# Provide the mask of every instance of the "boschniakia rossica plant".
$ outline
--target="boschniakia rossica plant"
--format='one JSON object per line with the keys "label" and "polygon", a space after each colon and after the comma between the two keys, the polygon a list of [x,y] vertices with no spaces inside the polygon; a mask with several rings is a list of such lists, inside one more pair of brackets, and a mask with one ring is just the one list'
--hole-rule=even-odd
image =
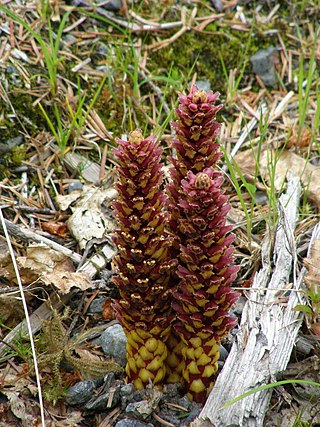
{"label": "boschniakia rossica plant", "polygon": [[120,293],[121,299],[115,303],[117,317],[124,329],[127,339],[127,359],[126,372],[129,380],[138,389],[145,387],[150,381],[154,384],[162,383],[166,373],[165,362],[167,355],[167,348],[165,342],[169,335],[172,321],[171,296],[169,285],[170,274],[176,263],[169,254],[169,249],[172,240],[164,230],[167,217],[164,207],[166,197],[161,188],[163,177],[160,161],[162,150],[153,137],[144,138],[142,132],[138,129],[130,133],[128,141],[118,140],[118,149],[114,151],[118,161],[119,182],[117,188],[119,195],[118,201],[114,202],[114,212],[120,228],[116,231],[115,242],[120,252],[115,258],[115,264],[118,275],[114,279]]}
{"label": "boschniakia rossica plant", "polygon": [[177,154],[172,158],[171,181],[166,187],[167,197],[162,189],[163,177],[160,160],[162,150],[153,137],[144,139],[140,130],[130,133],[128,141],[118,140],[119,146],[115,152],[119,165],[118,201],[114,203],[114,209],[119,225],[115,239],[119,252],[114,261],[118,274],[115,278],[121,297],[115,304],[117,316],[127,335],[127,363],[126,370],[129,380],[138,388],[145,387],[149,382],[156,383],[181,381],[187,390],[189,398],[199,402],[204,402],[214,382],[221,340],[237,321],[229,316],[229,309],[239,296],[230,286],[235,279],[238,268],[234,265],[231,226],[226,225],[226,216],[229,209],[227,197],[221,187],[224,178],[215,166],[221,155],[216,138],[221,125],[214,119],[222,105],[214,105],[220,94],[198,90],[195,85],[188,95],[179,95],[180,103],[176,111],[179,120],[172,124],[176,135],[172,145]]}
{"label": "boschniakia rossica plant", "polygon": [[[168,200],[168,209],[170,213],[169,230],[174,239],[173,256],[178,259],[179,264],[176,273],[176,282],[172,305],[176,313],[174,324],[174,330],[182,341],[178,346],[184,363],[179,362],[179,355],[168,356],[169,371],[174,371],[174,362],[180,363],[181,374],[190,399],[200,402],[204,402],[213,384],[218,365],[220,341],[236,323],[236,319],[231,318],[228,313],[230,307],[237,300],[238,294],[229,286],[235,279],[238,268],[233,265],[233,243],[234,237],[230,232],[232,227],[226,224],[226,216],[229,209],[227,198],[221,188],[223,178],[220,172],[215,169],[216,163],[221,156],[216,138],[221,125],[215,121],[216,114],[223,106],[214,104],[220,94],[210,92],[206,93],[193,86],[188,96],[180,95],[180,103],[176,111],[179,120],[172,124],[176,134],[173,145],[176,151],[176,157],[171,159],[173,166],[171,173],[172,182],[167,185]],[[171,344],[176,340],[171,336],[168,343],[170,352],[175,352]]]}

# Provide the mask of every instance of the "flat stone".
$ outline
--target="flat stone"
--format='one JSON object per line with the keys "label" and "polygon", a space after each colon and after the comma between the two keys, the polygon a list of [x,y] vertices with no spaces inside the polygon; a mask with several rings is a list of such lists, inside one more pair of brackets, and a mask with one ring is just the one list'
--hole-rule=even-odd
{"label": "flat stone", "polygon": [[66,395],[66,403],[69,405],[73,406],[78,405],[82,405],[89,401],[90,398],[92,398],[92,394],[95,388],[94,382],[92,381],[81,381],[77,383],[74,386],[70,387]]}
{"label": "flat stone", "polygon": [[126,345],[127,339],[124,332],[122,327],[119,323],[108,328],[102,333],[100,338],[101,346],[103,351],[107,357],[112,357],[116,363],[124,367],[126,364]]}
{"label": "flat stone", "polygon": [[275,69],[274,62],[274,54],[277,49],[271,46],[267,48],[260,50],[254,55],[250,58],[253,68],[254,73],[258,75],[266,86],[271,87],[276,86],[277,82]]}
{"label": "flat stone", "polygon": [[[108,409],[115,407],[118,403],[120,398],[120,387],[116,387],[112,392],[112,399],[111,403],[110,400],[111,390],[102,394],[86,403],[85,408],[85,409],[90,410],[100,411]],[[108,404],[109,401],[109,406]]]}

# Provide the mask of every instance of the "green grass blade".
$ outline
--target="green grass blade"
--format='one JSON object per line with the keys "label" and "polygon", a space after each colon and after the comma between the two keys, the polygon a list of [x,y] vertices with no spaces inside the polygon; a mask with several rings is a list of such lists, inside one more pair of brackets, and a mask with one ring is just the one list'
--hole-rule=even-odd
{"label": "green grass blade", "polygon": [[316,387],[320,387],[320,383],[314,382],[315,381],[301,380],[297,380],[293,379],[295,380],[284,380],[260,386],[242,394],[224,404],[220,409],[225,409],[237,402],[249,396],[258,392],[277,387],[282,385],[291,384],[301,384],[312,385]]}
{"label": "green grass blade", "polygon": [[58,144],[59,146],[59,141],[60,139],[58,133],[57,133],[54,125],[46,112],[40,102],[38,105],[52,133]]}

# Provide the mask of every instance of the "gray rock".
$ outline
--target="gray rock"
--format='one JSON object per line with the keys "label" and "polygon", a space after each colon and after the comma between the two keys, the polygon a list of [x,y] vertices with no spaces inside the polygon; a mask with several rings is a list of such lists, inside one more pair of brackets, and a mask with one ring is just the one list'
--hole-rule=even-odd
{"label": "gray rock", "polygon": [[220,345],[219,350],[219,359],[220,361],[224,361],[226,360],[228,356],[228,352],[223,345]]}
{"label": "gray rock", "polygon": [[118,421],[115,427],[154,427],[154,425],[150,423],[147,423],[147,424],[137,420],[126,418],[125,419]]}
{"label": "gray rock", "polygon": [[64,36],[64,40],[62,40],[66,43],[70,43],[75,41],[76,39],[77,38],[73,35],[71,34],[67,34]]}
{"label": "gray rock", "polygon": [[182,398],[178,399],[177,403],[179,404],[177,405],[184,407],[185,409],[189,409],[189,408],[191,404],[190,400],[186,397],[188,396],[183,396]]}
{"label": "gray rock", "polygon": [[102,386],[96,391],[95,396],[91,396],[91,399],[84,405],[85,409],[90,410],[104,410],[108,408],[111,408],[117,405],[120,399],[120,393],[121,383],[115,381],[115,374],[112,372],[108,372],[105,376],[103,380],[100,379],[99,386],[97,381],[93,380],[97,387]]}
{"label": "gray rock", "polygon": [[210,82],[207,80],[197,80],[195,83],[199,90],[201,90],[206,91],[206,92],[210,90],[211,86]]}
{"label": "gray rock", "polygon": [[277,49],[271,46],[266,49],[260,50],[254,55],[250,58],[253,68],[254,73],[258,75],[266,86],[271,87],[276,86],[277,82],[275,69],[274,62],[274,54]]}
{"label": "gray rock", "polygon": [[[119,386],[112,390],[111,389],[107,392],[103,393],[96,398],[90,399],[90,401],[85,404],[84,408],[88,410],[101,411],[107,409],[113,408],[114,407],[118,404],[120,397],[120,388]],[[112,400],[110,401],[111,397],[112,396]],[[111,394],[112,391],[112,395]]]}
{"label": "gray rock", "polygon": [[179,426],[180,425],[180,421],[179,414],[173,414],[166,410],[162,411],[159,411],[158,416],[168,423],[170,423],[169,425]]}
{"label": "gray rock", "polygon": [[83,184],[79,181],[74,181],[70,183],[68,187],[68,192],[69,194],[73,192],[74,191],[78,190],[82,190],[83,186]]}
{"label": "gray rock", "polygon": [[132,394],[133,390],[133,384],[131,383],[129,384],[127,384],[121,387],[120,392],[121,395],[123,396],[127,396],[131,394]]}
{"label": "gray rock", "polygon": [[[191,403],[186,396],[179,399],[175,402],[171,402],[177,404],[186,408],[187,412],[180,410],[177,408],[170,407],[166,405],[162,405],[161,409],[158,414],[160,417],[172,425],[177,426],[182,426],[186,427],[190,425],[190,422],[194,420],[199,414],[202,408],[202,405],[192,402]],[[183,422],[181,419],[182,414],[184,416],[188,415],[187,418],[183,418]]]}
{"label": "gray rock", "polygon": [[122,0],[98,0],[98,4],[106,10],[115,12],[120,10],[121,9],[123,5]]}
{"label": "gray rock", "polygon": [[13,138],[8,139],[5,143],[0,143],[0,153],[6,153],[10,151],[15,147],[18,146],[23,143],[23,139],[22,136],[18,136]]}
{"label": "gray rock", "polygon": [[89,401],[95,388],[94,382],[92,381],[80,381],[73,386],[69,388],[69,389],[66,396],[66,402],[67,404],[72,406],[77,405],[81,405]]}
{"label": "gray rock", "polygon": [[147,419],[150,416],[154,409],[148,400],[141,400],[143,401],[136,402],[132,402],[128,404],[125,410],[126,413],[134,415],[143,419]]}
{"label": "gray rock", "polygon": [[101,346],[106,356],[114,358],[115,362],[122,366],[126,366],[126,345],[127,339],[124,332],[122,327],[119,323],[106,329],[101,335]]}
{"label": "gray rock", "polygon": [[175,398],[179,395],[181,387],[180,383],[174,383],[172,384],[166,384],[164,387],[164,391],[167,396],[171,398],[171,397]]}
{"label": "gray rock", "polygon": [[105,375],[104,379],[104,383],[103,388],[104,391],[108,391],[109,389],[113,384],[115,380],[115,374],[113,372],[109,372]]}
{"label": "gray rock", "polygon": [[268,197],[267,193],[265,191],[261,191],[257,190],[254,195],[255,200],[257,203],[258,204],[263,205],[267,205],[269,200]]}
{"label": "gray rock", "polygon": [[103,304],[106,299],[107,298],[97,298],[93,300],[88,309],[88,313],[91,314],[101,314],[103,310]]}
{"label": "gray rock", "polygon": [[192,421],[194,421],[199,415],[202,409],[201,405],[196,407],[193,407],[188,417],[183,420],[180,425],[180,427],[188,427]]}

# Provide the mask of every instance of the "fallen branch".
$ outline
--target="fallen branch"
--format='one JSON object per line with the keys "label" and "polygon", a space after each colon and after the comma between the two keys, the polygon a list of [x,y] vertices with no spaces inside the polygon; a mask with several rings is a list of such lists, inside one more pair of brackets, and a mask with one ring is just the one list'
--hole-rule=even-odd
{"label": "fallen branch", "polygon": [[[40,244],[44,244],[52,249],[61,253],[70,258],[75,264],[79,264],[81,260],[81,256],[73,251],[44,236],[33,231],[27,228],[21,227],[7,220],[4,220],[7,228],[10,234],[16,238],[21,240],[25,242],[31,242],[29,241],[35,242]],[[0,230],[3,231],[2,225],[0,222]]]}

